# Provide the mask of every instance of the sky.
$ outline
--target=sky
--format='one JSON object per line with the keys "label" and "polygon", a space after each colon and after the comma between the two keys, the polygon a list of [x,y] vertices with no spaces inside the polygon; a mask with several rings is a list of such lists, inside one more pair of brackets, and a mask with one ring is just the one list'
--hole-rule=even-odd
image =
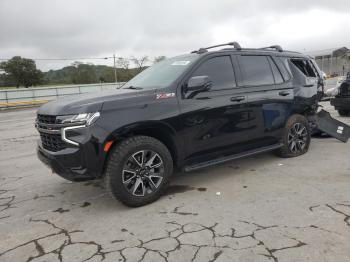
{"label": "sky", "polygon": [[113,65],[113,59],[99,60],[83,60],[78,58],[88,58],[111,57],[114,53],[118,57],[140,57],[147,55],[151,60],[156,56],[163,55],[169,57],[189,52],[198,48],[233,41],[239,42],[242,47],[260,47],[278,44],[285,49],[306,52],[346,46],[350,48],[350,0],[272,0],[268,1],[258,0],[116,0],[0,0],[0,59],[10,58],[16,55],[33,59],[48,58],[68,58],[74,60],[60,61],[36,60],[38,67],[45,71],[68,65],[75,60],[100,64]]}

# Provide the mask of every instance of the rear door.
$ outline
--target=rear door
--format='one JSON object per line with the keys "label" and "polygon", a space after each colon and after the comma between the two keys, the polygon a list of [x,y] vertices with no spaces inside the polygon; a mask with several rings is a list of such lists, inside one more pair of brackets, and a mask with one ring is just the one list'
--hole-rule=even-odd
{"label": "rear door", "polygon": [[267,146],[277,143],[280,137],[286,121],[289,116],[292,109],[293,99],[293,87],[291,81],[291,76],[286,69],[281,61],[275,57],[267,55],[240,55],[238,58],[243,80],[242,83],[247,94],[249,121],[249,128],[246,133],[252,140],[256,147]]}

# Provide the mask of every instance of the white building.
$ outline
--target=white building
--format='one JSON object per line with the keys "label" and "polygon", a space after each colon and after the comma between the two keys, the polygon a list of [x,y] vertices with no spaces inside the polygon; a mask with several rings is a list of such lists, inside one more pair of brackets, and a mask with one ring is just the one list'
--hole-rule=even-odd
{"label": "white building", "polygon": [[340,48],[323,50],[319,51],[311,52],[307,53],[311,56],[314,57],[320,69],[328,75],[330,76],[333,75],[346,75],[346,73],[350,71],[350,50],[346,47],[342,47]]}

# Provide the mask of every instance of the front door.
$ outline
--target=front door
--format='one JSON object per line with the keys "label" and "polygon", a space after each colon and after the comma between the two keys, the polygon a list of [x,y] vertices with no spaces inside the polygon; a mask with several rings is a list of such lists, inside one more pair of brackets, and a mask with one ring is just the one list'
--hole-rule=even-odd
{"label": "front door", "polygon": [[232,149],[235,144],[242,143],[248,139],[245,135],[245,131],[248,126],[248,117],[246,105],[247,97],[242,93],[238,92],[233,61],[230,55],[222,55],[220,56],[212,56],[199,63],[186,78],[185,85],[189,78],[196,76],[209,76],[212,81],[212,85],[209,91],[202,92],[195,94],[184,93],[180,101],[181,114],[180,121],[181,128],[180,134],[185,142],[186,154],[187,158],[193,159],[200,155],[211,154],[217,153],[223,149]]}

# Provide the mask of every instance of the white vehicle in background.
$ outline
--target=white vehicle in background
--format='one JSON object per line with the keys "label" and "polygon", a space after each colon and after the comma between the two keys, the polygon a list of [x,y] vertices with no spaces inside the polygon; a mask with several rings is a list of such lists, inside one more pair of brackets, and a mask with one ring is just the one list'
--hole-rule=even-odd
{"label": "white vehicle in background", "polygon": [[337,79],[335,87],[330,88],[325,91],[325,96],[329,97],[333,97],[339,94],[339,88],[341,84],[345,81],[346,77],[345,76],[341,76]]}

